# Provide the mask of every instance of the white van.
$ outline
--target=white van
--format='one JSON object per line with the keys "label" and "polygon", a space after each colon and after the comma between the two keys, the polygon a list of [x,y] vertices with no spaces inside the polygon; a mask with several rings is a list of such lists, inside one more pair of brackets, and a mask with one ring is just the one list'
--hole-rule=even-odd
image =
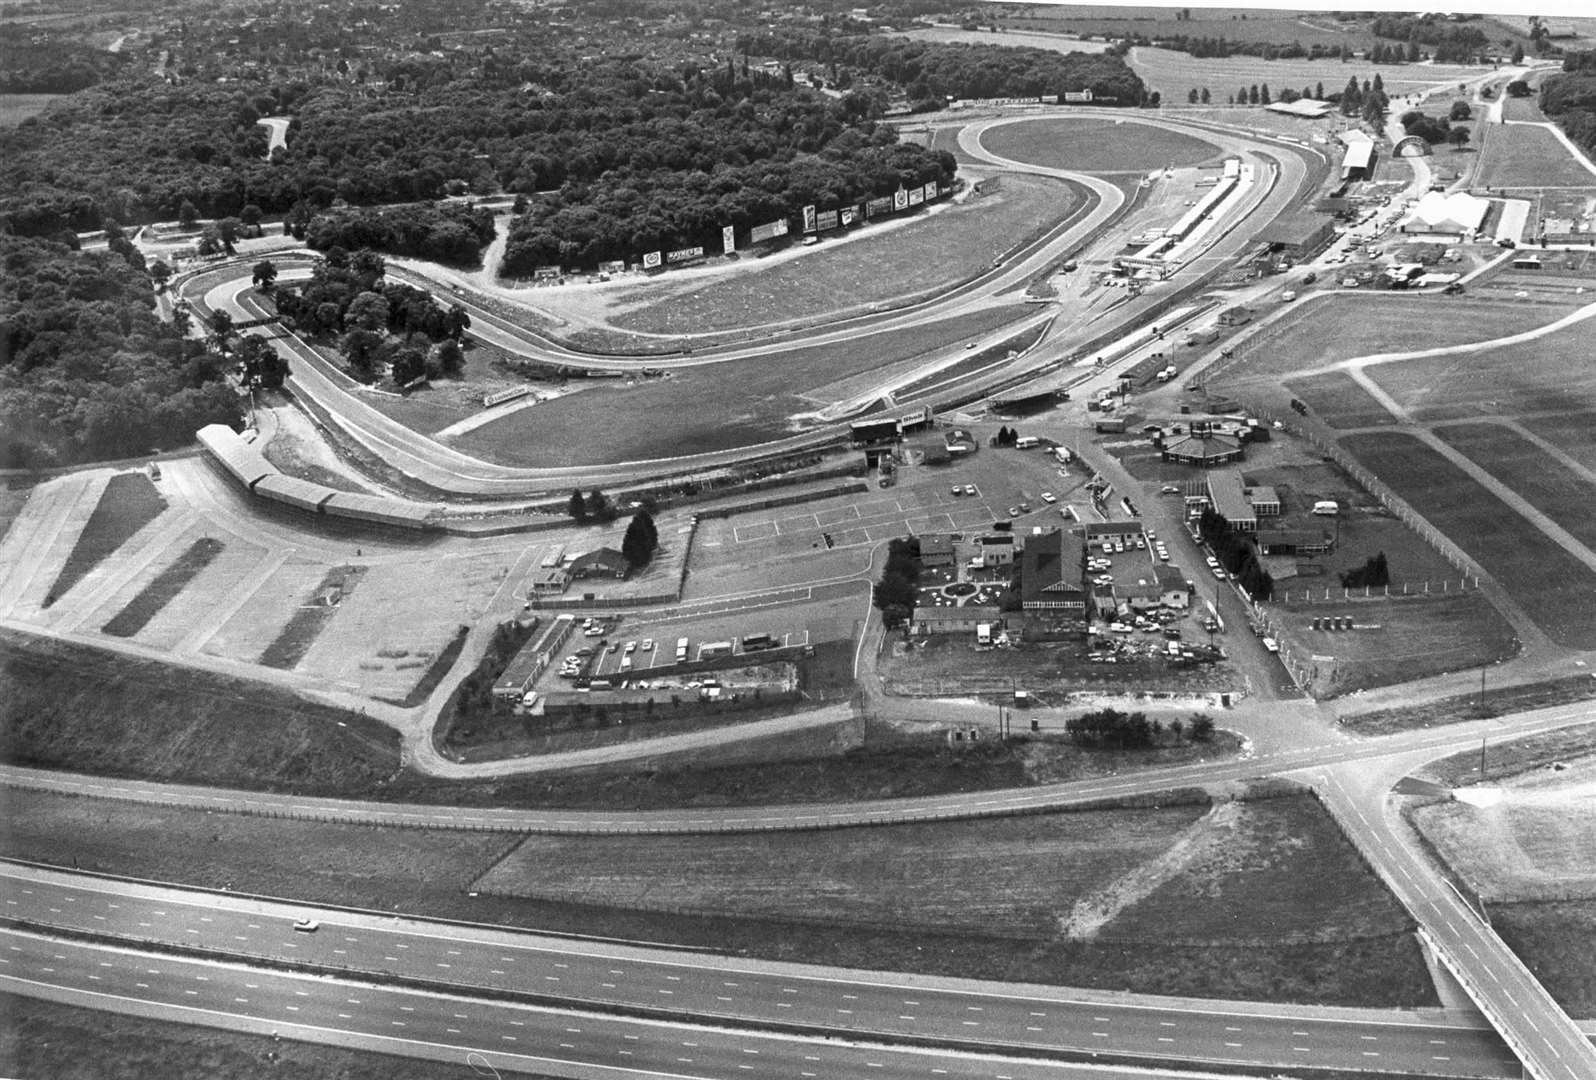
{"label": "white van", "polygon": [[1336,516],[1339,512],[1339,503],[1333,500],[1323,500],[1315,502],[1311,511],[1314,515],[1325,516]]}
{"label": "white van", "polygon": [[1034,448],[1040,445],[1040,438],[1032,436],[1019,436],[1015,443],[1015,447],[1022,450]]}

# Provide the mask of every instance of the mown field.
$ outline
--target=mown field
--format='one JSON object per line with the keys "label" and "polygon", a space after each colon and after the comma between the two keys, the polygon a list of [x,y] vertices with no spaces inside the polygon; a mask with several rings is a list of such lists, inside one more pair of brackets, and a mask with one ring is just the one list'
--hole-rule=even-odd
{"label": "mown field", "polygon": [[320,794],[354,794],[378,788],[399,769],[399,735],[361,714],[313,704],[275,687],[113,653],[80,644],[0,630],[0,759],[13,764],[144,779]]}
{"label": "mown field", "polygon": [[1322,367],[1344,360],[1384,353],[1397,353],[1492,340],[1540,327],[1567,312],[1509,304],[1462,302],[1443,297],[1366,294],[1339,295],[1299,306],[1295,313],[1236,343],[1236,360],[1211,380],[1216,386],[1254,377],[1274,377]]}
{"label": "mown field", "polygon": [[1349,374],[1342,370],[1289,381],[1285,385],[1291,393],[1308,404],[1313,414],[1330,426],[1339,429],[1347,429],[1399,424],[1401,421]]}
{"label": "mown field", "polygon": [[1346,44],[1362,50],[1378,41],[1362,22],[1343,23],[1327,15],[1253,8],[1192,9],[1189,19],[1177,18],[1174,9],[1139,6],[1073,5],[1051,8],[1033,5],[998,15],[1002,27],[1018,27],[1116,37],[1132,34],[1154,37],[1181,34],[1218,37],[1237,42],[1258,42],[1285,45],[1298,41],[1305,46]]}
{"label": "mown field", "polygon": [[[1318,60],[1264,60],[1258,57],[1237,55],[1226,58],[1197,58],[1170,50],[1138,47],[1129,51],[1128,63],[1151,89],[1159,90],[1166,100],[1184,100],[1189,89],[1208,88],[1216,101],[1223,103],[1228,96],[1256,84],[1267,84],[1275,94],[1287,87],[1300,91],[1322,82],[1327,94],[1343,89],[1350,77],[1357,77],[1361,83],[1379,73],[1388,94],[1396,95],[1413,88],[1452,84],[1480,76],[1484,68],[1447,65],[1375,65],[1362,61]],[[1203,31],[1188,28],[1185,33],[1199,34]]]}
{"label": "mown field", "polygon": [[[1452,594],[1440,594],[1441,582],[1434,582],[1435,595],[1366,600],[1335,600],[1271,608],[1284,636],[1310,655],[1334,658],[1313,663],[1315,696],[1322,699],[1371,688],[1399,684],[1434,675],[1475,668],[1516,655],[1520,646],[1512,628],[1481,592],[1458,593],[1459,580],[1455,575],[1450,583]],[[1313,630],[1312,619],[1321,616],[1350,616],[1359,630]],[[1342,594],[1333,578],[1323,582],[1337,598]]]}
{"label": "mown field", "polygon": [[668,277],[639,289],[629,287],[627,307],[610,318],[611,324],[624,330],[651,333],[700,334],[752,326],[767,329],[777,322],[815,317],[842,310],[886,306],[895,301],[940,291],[989,269],[994,260],[1089,207],[1089,193],[1053,179],[1013,175],[990,187],[990,192],[900,224],[862,229],[847,239],[835,232],[814,249],[766,267],[749,252],[734,272],[705,280],[674,283]]}
{"label": "mown field", "polygon": [[1213,144],[1181,132],[1132,121],[1066,117],[1049,117],[999,125],[986,130],[981,137],[982,146],[994,154],[1033,165],[1091,173],[1146,172],[1168,166],[1187,166],[1219,160],[1221,151]]}
{"label": "mown field", "polygon": [[463,452],[508,464],[538,466],[617,463],[727,449],[789,436],[788,416],[815,407],[799,395],[859,372],[907,360],[992,331],[1033,313],[1017,304],[1013,309],[991,309],[899,331],[860,337],[845,345],[824,345],[688,369],[632,386],[601,386],[526,409],[455,439],[454,445]]}
{"label": "mown field", "polygon": [[473,887],[576,917],[592,932],[617,933],[644,925],[684,944],[709,943],[764,957],[1139,991],[1255,999],[1405,1005],[1433,1003],[1433,989],[1409,933],[1411,923],[1308,796],[1292,795],[1219,807],[1179,800],[1158,808],[1112,808],[1016,819],[758,837],[530,839]]}
{"label": "mown field", "polygon": [[1530,341],[1482,351],[1370,366],[1368,373],[1374,382],[1419,420],[1428,422],[1530,413],[1587,414],[1596,402],[1596,371],[1588,362],[1592,325],[1588,319]]}
{"label": "mown field", "polygon": [[1460,451],[1589,548],[1596,551],[1596,484],[1547,454],[1537,445],[1513,430],[1498,424],[1451,424],[1434,429],[1436,436]]}
{"label": "mown field", "polygon": [[1351,435],[1342,439],[1342,444],[1509,590],[1530,618],[1558,644],[1573,648],[1596,648],[1596,575],[1454,464],[1414,437],[1394,432]]}
{"label": "mown field", "polygon": [[1554,134],[1544,128],[1521,124],[1475,125],[1474,138],[1482,141],[1473,181],[1474,186],[1496,189],[1509,188],[1573,187],[1596,188],[1596,175],[1579,164]]}

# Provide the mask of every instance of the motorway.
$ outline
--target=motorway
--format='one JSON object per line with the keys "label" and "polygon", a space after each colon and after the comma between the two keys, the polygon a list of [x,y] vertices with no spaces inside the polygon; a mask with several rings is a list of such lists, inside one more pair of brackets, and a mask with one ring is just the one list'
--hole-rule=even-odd
{"label": "motorway", "polygon": [[[1158,998],[748,961],[680,951],[504,932],[492,928],[329,910],[243,897],[168,888],[0,863],[0,889],[8,922],[35,932],[118,940],[139,948],[176,949],[233,964],[291,965],[300,970],[482,998],[511,998],[563,1009],[597,1009],[669,1021],[841,1037],[895,1045],[923,1043],[981,1053],[1137,1059],[1211,1067],[1250,1065],[1385,1069],[1437,1076],[1516,1076],[1516,1059],[1484,1021],[1439,1010],[1397,1012]],[[312,1005],[289,998],[271,1000],[266,1015],[300,1023],[317,1018]],[[321,922],[313,934],[293,930],[293,921],[308,914]]]}

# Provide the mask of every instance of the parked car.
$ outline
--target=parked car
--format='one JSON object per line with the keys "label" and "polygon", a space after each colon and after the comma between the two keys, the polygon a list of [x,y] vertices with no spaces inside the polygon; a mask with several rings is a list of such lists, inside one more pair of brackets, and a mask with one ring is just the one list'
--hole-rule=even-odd
{"label": "parked car", "polygon": [[1043,491],[1040,496],[1043,502],[1048,504],[1052,504],[1056,502],[1056,497],[1051,492]]}
{"label": "parked car", "polygon": [[965,495],[973,496],[977,494],[977,488],[972,484],[966,484],[963,489]]}

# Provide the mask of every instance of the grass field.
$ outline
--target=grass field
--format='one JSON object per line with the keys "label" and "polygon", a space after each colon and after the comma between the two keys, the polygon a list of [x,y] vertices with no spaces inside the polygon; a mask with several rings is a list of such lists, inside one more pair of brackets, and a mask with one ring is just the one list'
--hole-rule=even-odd
{"label": "grass field", "polygon": [[1296,313],[1237,343],[1235,350],[1237,360],[1212,380],[1217,386],[1256,376],[1272,378],[1376,353],[1403,352],[1490,340],[1533,329],[1559,317],[1563,312],[1510,304],[1457,303],[1441,297],[1342,295],[1298,307]]}
{"label": "grass field", "polygon": [[1483,139],[1473,180],[1473,186],[1497,189],[1508,188],[1575,187],[1596,188],[1596,175],[1583,167],[1550,131],[1540,127],[1517,124],[1476,124],[1475,139]]}
{"label": "grass field", "polygon": [[1293,395],[1304,400],[1315,415],[1333,428],[1346,429],[1398,424],[1400,420],[1345,371],[1333,371],[1305,378],[1292,380],[1285,384]]}
{"label": "grass field", "polygon": [[147,476],[140,472],[120,473],[111,479],[69,555],[64,562],[46,600],[46,607],[63,595],[143,527],[165,510],[167,505]]}
{"label": "grass field", "polygon": [[1260,42],[1284,45],[1299,41],[1303,46],[1348,44],[1361,50],[1377,40],[1361,21],[1342,22],[1329,16],[1255,8],[1192,9],[1189,19],[1177,19],[1169,8],[1092,5],[1071,5],[1054,8],[1031,6],[998,16],[1001,25],[1116,37],[1135,34],[1151,38],[1179,34],[1218,37],[1237,42]]}
{"label": "grass field", "polygon": [[[994,45],[1012,48],[1017,47],[1037,48],[1055,52],[1068,53],[1072,52],[1101,53],[1110,47],[1107,41],[1082,41],[1045,32],[1047,27],[1038,25],[1037,29],[1044,32],[1027,32],[1023,30],[1006,30],[999,36],[986,31],[970,31],[945,27],[917,29],[902,33],[902,37],[923,41],[950,44]],[[1004,20],[1006,24],[1019,20]]]}
{"label": "grass field", "polygon": [[1589,614],[1596,609],[1596,575],[1526,521],[1461,469],[1415,438],[1399,433],[1372,433],[1345,437],[1341,443],[1511,592],[1530,618],[1557,643],[1572,648],[1596,648],[1596,622]]}
{"label": "grass field", "polygon": [[0,631],[0,717],[4,722],[3,758],[9,763],[147,779],[323,794],[353,794],[378,787],[399,769],[398,734],[356,713],[314,704],[274,687],[112,653],[82,645]]}
{"label": "grass field", "polygon": [[1054,179],[1007,175],[994,192],[887,229],[865,229],[847,243],[826,242],[798,257],[763,268],[757,258],[744,261],[736,272],[699,282],[672,283],[668,277],[641,289],[627,288],[643,299],[609,320],[619,328],[639,332],[696,334],[754,326],[767,327],[772,321],[818,316],[844,308],[875,305],[944,289],[988,269],[1001,255],[1054,226],[1083,206],[1083,193]]}
{"label": "grass field", "polygon": [[1596,372],[1587,361],[1592,324],[1585,321],[1534,340],[1483,352],[1378,365],[1368,369],[1371,378],[1417,419],[1428,422],[1527,413],[1587,414],[1596,404]]}
{"label": "grass field", "polygon": [[0,94],[0,128],[15,127],[25,120],[38,115],[46,110],[50,104],[67,96],[51,94]]}
{"label": "grass field", "polygon": [[1588,547],[1596,551],[1596,486],[1514,431],[1497,424],[1459,424],[1435,428],[1435,434],[1490,473]]}
{"label": "grass field", "polygon": [[1188,166],[1220,159],[1220,150],[1209,142],[1172,130],[1133,122],[1055,117],[1043,118],[993,127],[981,135],[982,146],[994,154],[1039,166],[1091,173],[1144,172],[1171,166]]}
{"label": "grass field", "polygon": [[221,541],[206,537],[196,541],[167,566],[101,628],[102,632],[116,637],[133,637],[158,614],[204,569],[220,554],[223,548]]}
{"label": "grass field", "polygon": [[[1341,90],[1354,75],[1362,82],[1380,74],[1387,92],[1395,96],[1408,89],[1455,83],[1480,76],[1484,68],[1447,65],[1373,65],[1362,61],[1342,62],[1338,60],[1265,60],[1250,55],[1200,59],[1170,50],[1138,47],[1131,50],[1127,61],[1151,88],[1160,91],[1166,100],[1184,100],[1188,90],[1207,88],[1218,102],[1224,102],[1228,96],[1253,84],[1268,84],[1276,95],[1283,88],[1301,89],[1323,83],[1327,94]],[[1189,27],[1184,33],[1202,33]]]}
{"label": "grass field", "polygon": [[[282,1080],[436,1080],[442,1068],[440,1063],[240,1033],[117,1014],[0,993],[0,1014],[6,1017],[5,1031],[0,1032],[0,1074],[21,1077],[49,1077],[55,1080],[144,1080],[158,1076],[166,1080],[213,1080],[218,1077],[270,1076]],[[500,1070],[504,1075],[539,1080],[535,1075]]]}
{"label": "grass field", "polygon": [[914,330],[860,337],[846,346],[828,345],[692,368],[630,387],[602,386],[514,413],[462,436],[454,444],[462,452],[509,464],[557,466],[612,463],[719,450],[777,439],[792,433],[786,418],[814,406],[798,395],[865,370],[906,360],[991,331],[1032,313],[1016,309],[992,309],[921,326]]}
{"label": "grass field", "polygon": [[[1390,1005],[1430,1004],[1434,992],[1408,932],[1409,922],[1343,841],[1336,852],[1333,825],[1308,826],[1303,815],[1321,813],[1299,796],[1213,812],[1201,803],[1141,809],[1112,808],[1030,818],[755,838],[602,838],[586,843],[532,837],[477,884],[484,891],[506,892],[594,927],[648,926],[684,943],[708,943],[757,956],[1161,993]],[[1271,894],[1313,898],[1311,905],[1285,901],[1259,910],[1260,919],[1240,919],[1235,902]],[[1102,916],[1099,938],[1072,933],[1081,905]],[[637,923],[648,915],[613,909],[630,902],[671,916]],[[1277,844],[1289,829],[1308,838]],[[1130,928],[1123,938],[1114,934],[1120,918]],[[1146,887],[1163,881],[1167,894]]]}
{"label": "grass field", "polygon": [[[1512,628],[1482,593],[1456,594],[1458,582],[1454,575],[1452,595],[1321,602],[1270,608],[1282,635],[1311,656],[1334,658],[1312,664],[1315,697],[1322,699],[1376,687],[1393,685],[1447,672],[1470,669],[1515,655],[1520,647]],[[1331,615],[1351,616],[1359,631],[1313,630],[1312,618]],[[1325,583],[1339,596],[1333,577]]]}

